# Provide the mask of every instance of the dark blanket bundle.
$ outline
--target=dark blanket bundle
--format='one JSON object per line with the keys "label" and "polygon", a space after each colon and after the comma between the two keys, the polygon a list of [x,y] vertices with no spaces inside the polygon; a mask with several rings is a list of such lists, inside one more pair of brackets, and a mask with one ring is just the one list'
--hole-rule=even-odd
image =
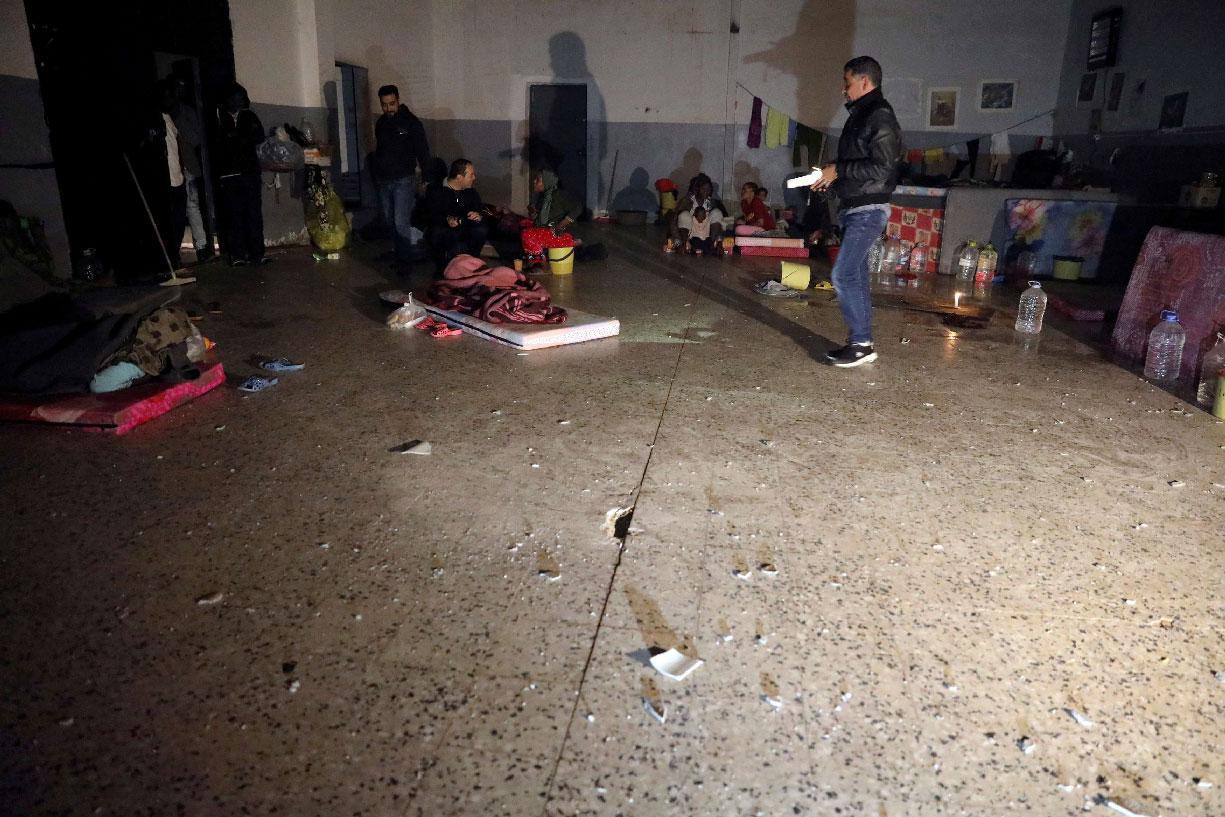
{"label": "dark blanket bundle", "polygon": [[156,287],[95,290],[75,298],[65,293],[52,293],[16,307],[0,315],[0,393],[14,393],[31,395],[88,392],[91,380],[103,364],[126,345],[131,344],[142,320],[160,308],[178,299],[179,292]]}
{"label": "dark blanket bundle", "polygon": [[480,258],[462,254],[455,257],[444,270],[443,279],[433,282],[427,294],[426,302],[443,309],[470,314],[492,323],[560,324],[566,320],[566,310],[552,305],[549,293],[540,283],[508,267],[490,267]]}

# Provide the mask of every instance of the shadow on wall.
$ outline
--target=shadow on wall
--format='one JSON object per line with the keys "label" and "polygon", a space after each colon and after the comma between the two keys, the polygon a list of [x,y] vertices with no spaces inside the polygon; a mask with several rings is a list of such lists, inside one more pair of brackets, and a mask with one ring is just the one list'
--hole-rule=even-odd
{"label": "shadow on wall", "polygon": [[[792,112],[811,127],[825,128],[841,114],[844,101],[841,93],[843,65],[857,54],[852,53],[856,23],[856,0],[808,0],[797,15],[795,29],[792,34],[774,42],[771,48],[743,56],[742,62],[747,65],[761,64],[797,79],[796,110]],[[887,75],[890,66],[883,66]]]}
{"label": "shadow on wall", "polygon": [[637,167],[630,173],[628,185],[620,190],[613,198],[610,210],[615,211],[642,211],[650,213],[656,211],[659,207],[657,195],[650,186],[651,181],[648,171],[642,167]]}
{"label": "shadow on wall", "polygon": [[668,176],[682,192],[687,190],[690,182],[698,173],[702,172],[703,153],[696,148],[688,148],[682,158],[680,166],[671,171]]}

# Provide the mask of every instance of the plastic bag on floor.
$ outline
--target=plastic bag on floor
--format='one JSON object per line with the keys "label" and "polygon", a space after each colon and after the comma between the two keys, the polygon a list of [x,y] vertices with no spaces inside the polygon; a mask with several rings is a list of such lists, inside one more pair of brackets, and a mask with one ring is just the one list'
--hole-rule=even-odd
{"label": "plastic bag on floor", "polygon": [[414,302],[410,294],[408,302],[394,311],[387,319],[387,327],[393,329],[405,329],[410,328],[424,320],[427,315],[426,309]]}
{"label": "plastic bag on floor", "polygon": [[347,245],[351,227],[344,211],[341,199],[332,186],[327,173],[320,168],[312,166],[307,168],[307,196],[305,202],[307,229],[312,241],[319,250],[326,252],[336,252]]}

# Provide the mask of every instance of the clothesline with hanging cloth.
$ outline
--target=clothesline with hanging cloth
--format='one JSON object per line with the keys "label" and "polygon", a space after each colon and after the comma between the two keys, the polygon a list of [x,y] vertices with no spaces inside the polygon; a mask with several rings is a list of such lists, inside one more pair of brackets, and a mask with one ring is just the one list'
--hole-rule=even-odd
{"label": "clothesline with hanging cloth", "polygon": [[[768,104],[750,88],[737,80],[735,86],[752,96],[753,102],[746,145],[750,148],[761,148],[763,133],[766,148],[793,145],[793,166],[804,167],[819,164],[823,150],[825,135],[821,130],[804,125],[780,109]],[[952,153],[956,160],[976,166],[983,136],[989,136],[990,174],[997,179],[1012,155],[1008,135],[1010,131],[1055,112],[1056,108],[1051,108],[996,131],[967,140],[959,140],[942,146],[911,149],[905,154],[909,163],[941,162],[947,153]]]}
{"label": "clothesline with hanging cloth", "polygon": [[747,148],[755,149],[764,146],[768,149],[792,146],[792,165],[799,167],[807,167],[819,164],[824,146],[825,134],[817,128],[813,128],[802,123],[788,113],[775,106],[767,104],[748,87],[737,81],[736,86],[754,98],[746,143]]}

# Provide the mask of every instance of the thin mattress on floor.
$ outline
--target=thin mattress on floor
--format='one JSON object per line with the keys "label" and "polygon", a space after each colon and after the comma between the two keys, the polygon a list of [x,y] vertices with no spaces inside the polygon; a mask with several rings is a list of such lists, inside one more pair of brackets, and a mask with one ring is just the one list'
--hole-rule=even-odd
{"label": "thin mattress on floor", "polygon": [[120,391],[100,394],[67,394],[44,397],[0,396],[0,420],[83,426],[123,434],[219,386],[225,379],[225,370],[219,362],[200,365],[200,377],[194,380],[175,384],[156,381],[136,385]]}
{"label": "thin mattress on floor", "polygon": [[619,320],[589,314],[578,310],[567,308],[567,321],[562,324],[530,324],[492,323],[467,314],[438,308],[430,305],[422,304],[425,309],[436,318],[457,326],[474,335],[522,349],[538,349],[571,344],[619,335]]}
{"label": "thin mattress on floor", "polygon": [[740,247],[752,247],[805,248],[804,240],[800,238],[771,237],[766,236],[737,236],[734,243]]}

